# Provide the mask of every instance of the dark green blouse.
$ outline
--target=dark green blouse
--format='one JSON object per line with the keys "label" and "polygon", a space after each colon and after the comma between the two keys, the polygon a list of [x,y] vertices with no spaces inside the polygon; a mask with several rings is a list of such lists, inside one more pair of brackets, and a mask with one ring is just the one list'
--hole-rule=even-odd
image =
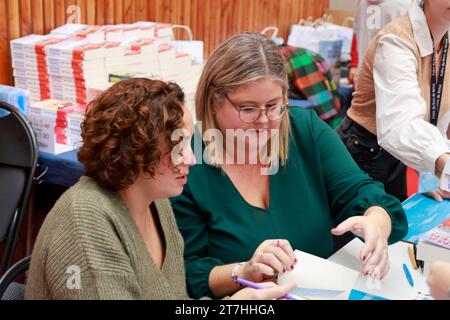
{"label": "dark green blouse", "polygon": [[392,220],[392,231],[389,242],[393,243],[402,239],[407,234],[407,221],[400,202],[392,196],[385,194],[383,184],[374,181],[357,166],[336,133],[313,112],[298,108],[290,108],[292,136],[290,140],[288,161],[285,167],[281,167],[277,174],[270,176],[270,207],[266,209],[257,208],[246,202],[223,171],[203,163],[192,167],[183,193],[172,201],[178,225],[185,242],[185,261],[188,290],[193,297],[212,296],[208,282],[210,272],[215,266],[249,260],[261,242],[268,239],[288,239],[292,247],[327,259],[333,252],[333,238],[330,230],[339,223],[352,216],[362,215],[370,206],[380,206],[386,209]]}

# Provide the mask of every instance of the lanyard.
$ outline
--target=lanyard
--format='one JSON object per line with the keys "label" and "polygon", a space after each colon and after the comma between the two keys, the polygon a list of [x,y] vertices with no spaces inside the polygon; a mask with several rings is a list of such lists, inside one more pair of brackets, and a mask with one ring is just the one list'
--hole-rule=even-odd
{"label": "lanyard", "polygon": [[445,76],[446,67],[449,42],[448,32],[444,38],[444,44],[440,67],[440,71],[438,75],[436,73],[436,52],[434,46],[434,40],[433,43],[432,68],[431,83],[430,107],[431,111],[430,118],[430,123],[436,126],[437,124],[441,102],[443,92],[443,88]]}

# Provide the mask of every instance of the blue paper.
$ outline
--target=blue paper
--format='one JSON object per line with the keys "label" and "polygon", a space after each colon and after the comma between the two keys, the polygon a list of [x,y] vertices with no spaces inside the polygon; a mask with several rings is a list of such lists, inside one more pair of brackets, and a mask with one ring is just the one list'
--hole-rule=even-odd
{"label": "blue paper", "polygon": [[445,199],[442,203],[421,194],[417,194],[403,202],[403,206],[408,220],[408,233],[404,240],[413,243],[418,243],[422,235],[434,228],[438,226],[443,222],[450,218],[450,201]]}
{"label": "blue paper", "polygon": [[390,300],[379,296],[377,296],[360,291],[353,289],[350,294],[348,300]]}
{"label": "blue paper", "polygon": [[338,296],[344,292],[345,291],[339,290],[317,289],[313,288],[297,287],[290,292],[291,295],[293,295],[301,297],[312,297],[329,298],[333,298]]}

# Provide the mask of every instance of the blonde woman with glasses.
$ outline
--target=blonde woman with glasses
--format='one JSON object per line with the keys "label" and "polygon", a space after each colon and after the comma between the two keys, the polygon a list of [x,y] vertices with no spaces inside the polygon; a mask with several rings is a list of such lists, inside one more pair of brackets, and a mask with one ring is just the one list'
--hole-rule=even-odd
{"label": "blonde woman with glasses", "polygon": [[334,131],[313,112],[297,108],[288,108],[287,97],[288,83],[285,62],[280,50],[268,37],[255,33],[243,33],[228,39],[215,50],[206,63],[196,95],[197,131],[192,145],[202,145],[202,154],[196,156],[199,164],[191,169],[188,182],[182,194],[172,200],[178,224],[185,241],[185,262],[189,292],[194,298],[206,295],[217,298],[229,295],[239,289],[237,278],[258,282],[265,281],[294,268],[296,261],[293,249],[299,249],[327,259],[333,252],[333,235],[341,235],[350,231],[364,239],[365,243],[360,255],[363,272],[382,279],[389,267],[387,244],[400,240],[407,232],[407,223],[400,202],[385,193],[382,184],[375,182],[359,169]]}

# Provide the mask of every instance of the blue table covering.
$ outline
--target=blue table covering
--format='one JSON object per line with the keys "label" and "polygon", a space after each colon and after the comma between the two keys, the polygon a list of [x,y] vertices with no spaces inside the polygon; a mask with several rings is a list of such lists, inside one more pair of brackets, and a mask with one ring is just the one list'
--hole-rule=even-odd
{"label": "blue table covering", "polygon": [[70,187],[75,184],[84,173],[84,168],[82,164],[78,161],[77,156],[77,151],[73,150],[61,154],[55,155],[50,153],[44,152],[40,152],[38,161],[39,165],[43,167],[43,169],[47,168],[48,170],[44,176],[43,176],[42,180],[47,183]]}

